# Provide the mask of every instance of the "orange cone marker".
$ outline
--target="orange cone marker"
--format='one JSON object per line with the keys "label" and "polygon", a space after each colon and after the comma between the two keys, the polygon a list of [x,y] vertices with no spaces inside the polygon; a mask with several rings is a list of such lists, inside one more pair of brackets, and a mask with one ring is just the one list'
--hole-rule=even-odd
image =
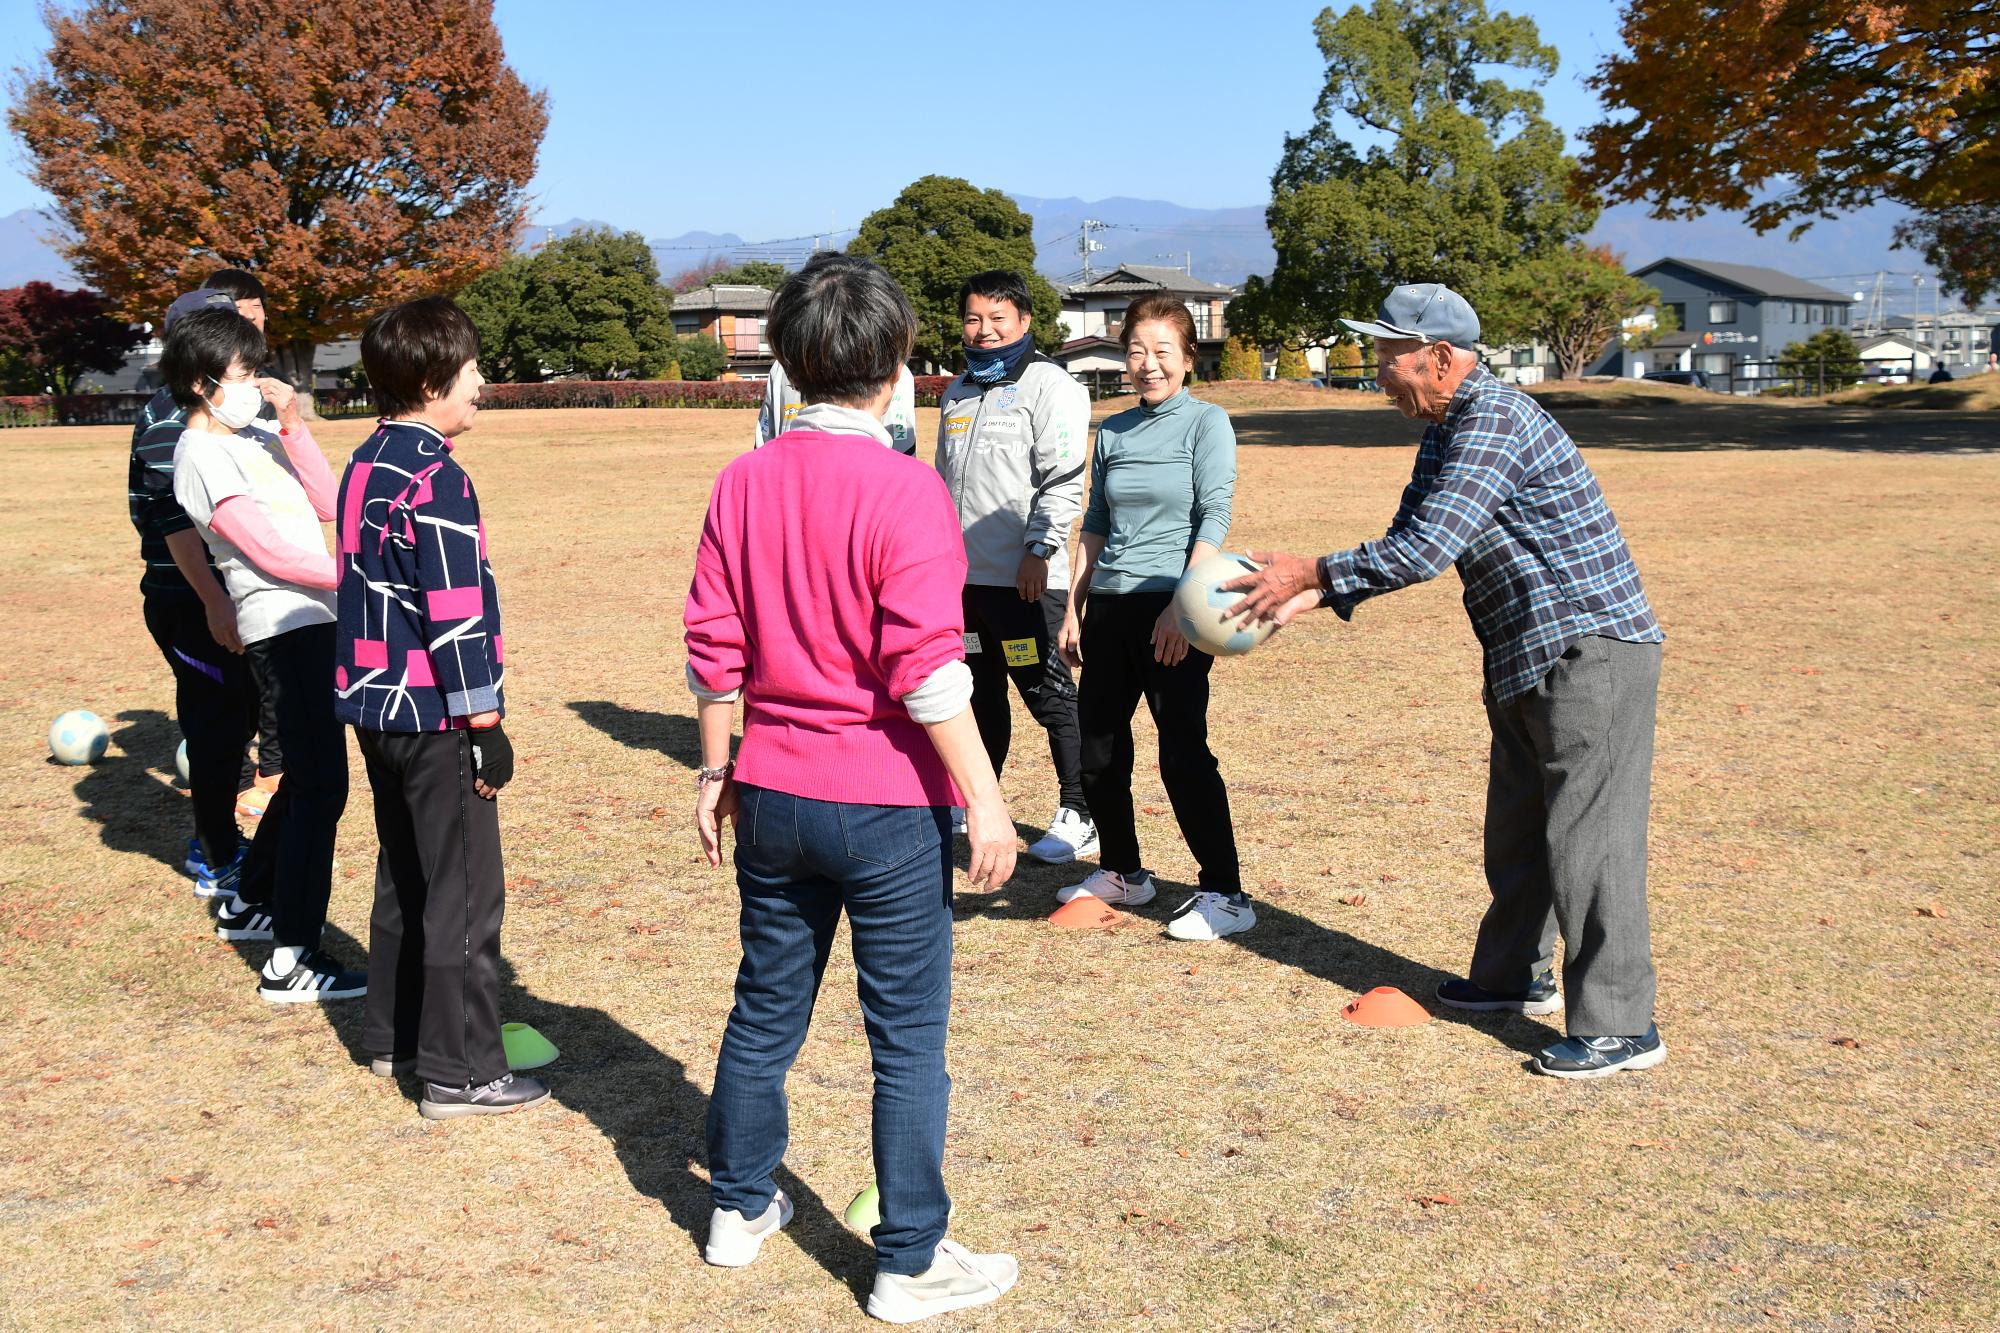
{"label": "orange cone marker", "polygon": [[1109,928],[1125,923],[1126,916],[1095,896],[1084,894],[1076,897],[1056,910],[1048,919],[1050,923],[1060,928],[1073,929]]}
{"label": "orange cone marker", "polygon": [[1425,1008],[1395,987],[1382,986],[1373,989],[1357,997],[1342,1008],[1342,1017],[1358,1025],[1373,1027],[1412,1027],[1431,1021],[1431,1015]]}

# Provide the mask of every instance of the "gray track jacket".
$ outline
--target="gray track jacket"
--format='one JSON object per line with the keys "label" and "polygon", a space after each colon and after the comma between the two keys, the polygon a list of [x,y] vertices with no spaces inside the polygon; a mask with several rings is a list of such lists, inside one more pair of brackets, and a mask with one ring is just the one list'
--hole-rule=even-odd
{"label": "gray track jacket", "polygon": [[1022,557],[1030,545],[1043,541],[1056,547],[1049,559],[1048,586],[1067,589],[1070,581],[1069,540],[1080,510],[1088,460],[1090,407],[1089,392],[1054,361],[1036,351],[1022,360],[1015,377],[984,387],[962,375],[951,381],[940,400],[940,430],[936,462],[959,511],[968,560],[967,584],[1013,587]]}

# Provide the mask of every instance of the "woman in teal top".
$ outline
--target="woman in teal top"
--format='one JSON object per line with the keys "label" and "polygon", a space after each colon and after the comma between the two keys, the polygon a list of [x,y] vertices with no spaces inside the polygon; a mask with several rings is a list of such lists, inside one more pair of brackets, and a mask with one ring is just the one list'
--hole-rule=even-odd
{"label": "woman in teal top", "polygon": [[1191,398],[1185,387],[1195,351],[1194,321],[1182,302],[1163,294],[1141,298],[1128,309],[1123,331],[1128,371],[1141,405],[1108,419],[1100,426],[1070,606],[1059,639],[1059,652],[1074,667],[1084,666],[1078,701],[1084,795],[1100,833],[1100,869],[1083,882],[1058,891],[1060,902],[1085,894],[1113,903],[1140,905],[1153,899],[1157,888],[1141,860],[1130,789],[1135,754],[1130,720],[1143,697],[1158,729],[1160,772],[1181,831],[1199,867],[1199,891],[1168,922],[1170,936],[1205,941],[1250,929],[1256,916],[1244,894],[1226,789],[1207,741],[1208,676],[1213,657],[1190,646],[1170,610],[1174,590],[1187,566],[1219,550],[1229,527],[1236,471],[1234,433],[1223,409]]}

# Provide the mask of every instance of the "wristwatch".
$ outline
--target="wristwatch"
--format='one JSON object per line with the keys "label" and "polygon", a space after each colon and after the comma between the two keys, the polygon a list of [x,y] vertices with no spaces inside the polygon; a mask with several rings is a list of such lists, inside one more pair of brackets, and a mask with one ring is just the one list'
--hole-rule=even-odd
{"label": "wristwatch", "polygon": [[711,782],[726,780],[732,776],[736,761],[732,759],[717,768],[699,767],[696,773],[697,788],[702,787]]}
{"label": "wristwatch", "polygon": [[1029,545],[1028,549],[1031,555],[1039,559],[1048,560],[1058,548],[1052,543],[1038,541]]}

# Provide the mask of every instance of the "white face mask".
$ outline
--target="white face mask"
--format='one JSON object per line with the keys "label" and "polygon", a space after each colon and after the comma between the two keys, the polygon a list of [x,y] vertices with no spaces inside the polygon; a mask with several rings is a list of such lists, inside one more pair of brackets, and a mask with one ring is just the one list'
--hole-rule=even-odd
{"label": "white face mask", "polygon": [[256,419],[263,406],[264,398],[256,384],[249,382],[225,384],[221,385],[221,403],[209,405],[209,414],[217,423],[232,431],[243,428]]}

